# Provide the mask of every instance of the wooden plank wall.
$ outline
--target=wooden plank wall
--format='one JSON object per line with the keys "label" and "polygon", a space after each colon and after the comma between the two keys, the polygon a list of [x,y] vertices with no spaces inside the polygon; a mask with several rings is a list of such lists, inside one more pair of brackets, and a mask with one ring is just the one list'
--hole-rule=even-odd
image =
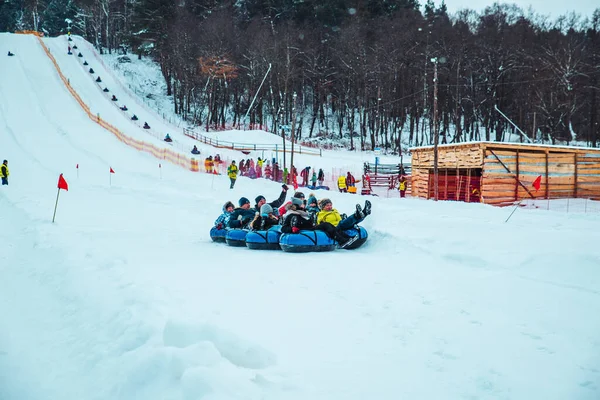
{"label": "wooden plank wall", "polygon": [[[481,168],[483,161],[482,143],[474,143],[469,145],[449,146],[438,147],[438,169],[444,169],[469,168]],[[412,183],[411,187],[413,196],[424,198],[428,198],[428,189],[429,169],[433,168],[434,155],[433,148],[413,149],[412,158]]]}
{"label": "wooden plank wall", "polygon": [[[486,204],[504,204],[527,198],[551,198],[596,197],[600,196],[600,154],[592,153],[588,154],[575,152],[561,153],[547,151],[543,152],[532,152],[486,149],[485,154],[482,187],[482,196]],[[541,175],[542,177],[540,190],[536,191],[532,185],[534,180]],[[507,172],[505,165],[512,172]],[[517,177],[523,185],[518,184]]]}
{"label": "wooden plank wall", "polygon": [[412,169],[411,180],[411,195],[415,197],[427,198],[428,194],[428,176],[429,174],[428,169],[420,168],[415,168],[414,165]]}
{"label": "wooden plank wall", "polygon": [[577,197],[594,199],[596,200],[600,200],[600,152],[596,152],[592,153],[588,152],[584,152],[580,153],[577,153]]}
{"label": "wooden plank wall", "polygon": [[[438,148],[438,165],[442,174],[444,169],[469,168],[483,168],[481,193],[484,203],[501,205],[525,198],[560,198],[571,197],[590,198],[600,200],[600,150],[590,149],[564,149],[547,146],[521,146],[514,144],[467,143],[455,146],[443,146]],[[433,149],[429,147],[413,149],[412,160],[412,175],[411,190],[414,197],[429,198],[429,170],[433,168]],[[537,192],[531,185],[538,175],[542,175],[541,188]],[[510,174],[493,155],[492,150],[510,170]],[[522,182],[526,189],[519,185],[517,178]]]}

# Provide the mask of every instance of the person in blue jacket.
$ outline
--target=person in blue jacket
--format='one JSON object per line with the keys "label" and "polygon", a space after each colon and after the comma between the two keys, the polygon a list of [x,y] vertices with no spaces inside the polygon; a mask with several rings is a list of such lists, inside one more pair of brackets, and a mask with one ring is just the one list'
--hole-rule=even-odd
{"label": "person in blue jacket", "polygon": [[231,201],[227,201],[224,205],[222,209],[223,213],[215,220],[215,227],[218,229],[223,229],[228,226],[229,221],[232,214],[234,210],[234,205]]}

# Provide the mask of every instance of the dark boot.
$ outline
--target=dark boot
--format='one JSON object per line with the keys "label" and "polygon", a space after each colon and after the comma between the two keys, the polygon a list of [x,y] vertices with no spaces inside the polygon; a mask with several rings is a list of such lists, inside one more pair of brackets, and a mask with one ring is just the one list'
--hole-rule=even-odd
{"label": "dark boot", "polygon": [[337,231],[336,229],[334,239],[342,246],[351,239],[351,237],[342,231]]}
{"label": "dark boot", "polygon": [[356,206],[355,218],[356,217],[358,219],[363,219],[365,216],[361,207],[358,203]]}
{"label": "dark boot", "polygon": [[368,200],[365,201],[365,205],[363,210],[364,216],[372,214],[371,213],[371,202]]}

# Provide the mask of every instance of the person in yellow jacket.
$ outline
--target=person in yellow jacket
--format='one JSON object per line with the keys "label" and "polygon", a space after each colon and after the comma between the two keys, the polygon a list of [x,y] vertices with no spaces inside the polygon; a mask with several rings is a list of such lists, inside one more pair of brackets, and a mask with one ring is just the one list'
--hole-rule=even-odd
{"label": "person in yellow jacket", "polygon": [[338,178],[338,188],[340,192],[347,192],[346,177],[342,175]]}
{"label": "person in yellow jacket", "polygon": [[404,175],[402,175],[400,179],[399,184],[398,190],[400,191],[400,196],[401,198],[405,198],[406,188],[407,190],[407,184],[406,179]]}
{"label": "person in yellow jacket", "polygon": [[234,186],[237,178],[238,172],[238,168],[235,163],[233,160],[227,170],[228,177],[229,177],[231,182],[230,187],[232,190]]}
{"label": "person in yellow jacket", "polygon": [[2,185],[8,185],[8,177],[10,174],[8,166],[8,162],[7,160],[3,160],[3,163],[1,167],[0,168],[0,176],[2,181]]}
{"label": "person in yellow jacket", "polygon": [[319,201],[319,206],[321,210],[317,215],[317,225],[323,223],[329,223],[334,226],[339,230],[344,230],[351,229],[355,225],[363,221],[365,217],[371,213],[371,202],[366,199],[364,208],[357,204],[355,213],[347,217],[343,218],[337,210],[333,208],[331,200],[326,198]]}

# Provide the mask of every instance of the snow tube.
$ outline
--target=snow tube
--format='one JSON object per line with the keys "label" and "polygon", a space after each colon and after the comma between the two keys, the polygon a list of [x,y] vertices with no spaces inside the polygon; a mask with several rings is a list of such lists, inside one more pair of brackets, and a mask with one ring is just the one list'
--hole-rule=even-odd
{"label": "snow tube", "polygon": [[347,235],[353,238],[358,235],[358,237],[355,241],[343,249],[351,249],[355,249],[360,247],[367,241],[368,237],[368,233],[365,228],[361,227],[362,226],[357,226],[358,229],[354,228],[350,229],[344,231]]}
{"label": "snow tube", "polygon": [[280,250],[279,240],[281,233],[281,226],[277,225],[270,228],[270,229],[262,231],[251,231],[247,234],[245,239],[246,245],[249,249],[266,250]]}
{"label": "snow tube", "polygon": [[218,229],[216,226],[210,229],[210,236],[213,241],[218,242],[224,243],[226,242],[226,238],[227,230],[225,229]]}
{"label": "snow tube", "polygon": [[308,252],[318,252],[331,251],[335,250],[337,246],[337,242],[328,237],[325,232],[317,230],[313,231],[303,230],[296,234],[282,234],[279,241],[281,248],[284,252],[291,252],[295,253]]}
{"label": "snow tube", "polygon": [[329,190],[331,189],[327,186],[321,185],[323,186],[316,185],[318,186],[309,185],[305,187],[311,190]]}
{"label": "snow tube", "polygon": [[242,229],[232,229],[228,230],[225,238],[226,242],[229,246],[238,247],[245,247],[246,245],[245,240],[248,230]]}

